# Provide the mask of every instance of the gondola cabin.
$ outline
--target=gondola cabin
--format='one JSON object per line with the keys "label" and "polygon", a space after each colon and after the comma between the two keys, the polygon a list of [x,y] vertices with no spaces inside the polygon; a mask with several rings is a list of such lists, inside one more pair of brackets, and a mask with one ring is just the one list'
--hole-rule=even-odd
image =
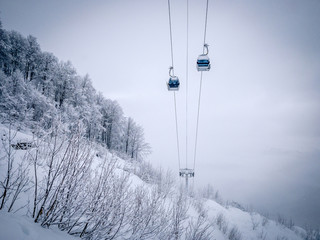
{"label": "gondola cabin", "polygon": [[200,71],[209,71],[211,67],[210,60],[208,56],[206,55],[208,54],[203,54],[199,55],[199,56],[197,60],[197,70]]}
{"label": "gondola cabin", "polygon": [[175,76],[170,76],[168,83],[167,81],[167,86],[169,91],[178,91],[179,89],[180,81],[179,83],[179,78]]}

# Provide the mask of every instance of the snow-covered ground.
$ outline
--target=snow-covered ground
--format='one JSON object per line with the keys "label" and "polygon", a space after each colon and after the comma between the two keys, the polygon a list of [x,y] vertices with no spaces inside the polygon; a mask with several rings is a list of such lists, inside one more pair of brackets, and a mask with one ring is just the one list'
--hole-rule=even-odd
{"label": "snow-covered ground", "polygon": [[[292,240],[299,239],[305,239],[301,236],[305,236],[305,232],[302,228],[295,227],[296,232],[277,224],[273,221],[268,220],[262,227],[263,219],[264,218],[257,214],[251,215],[231,206],[228,210],[212,200],[208,200],[205,204],[207,208],[209,216],[214,220],[218,214],[223,214],[225,217],[225,222],[228,222],[229,234],[223,233],[224,229],[219,230],[218,225],[213,231],[213,239],[220,240],[229,239],[230,230],[235,226],[236,226],[243,239],[273,239],[271,240],[282,239]],[[43,228],[39,224],[35,224],[31,218],[26,216],[22,216],[18,214],[8,213],[4,211],[0,211],[0,240],[75,240],[80,238],[71,236],[54,227],[49,229]],[[253,230],[252,219],[251,220],[252,215],[259,223],[255,230]],[[196,217],[192,215],[192,210],[188,210],[192,217]]]}
{"label": "snow-covered ground", "polygon": [[[186,218],[183,223],[183,228],[188,229],[191,225],[196,226],[199,224],[199,231],[208,226],[207,234],[210,231],[210,238],[205,239],[228,240],[252,240],[256,239],[271,240],[296,240],[305,239],[307,234],[304,229],[294,226],[287,227],[283,224],[269,219],[257,213],[247,211],[238,207],[234,204],[228,204],[213,200],[194,196],[188,198],[188,208]],[[30,206],[25,208],[26,202],[31,201],[33,194],[30,190],[21,194],[16,204],[15,210],[20,209],[16,214],[8,213],[6,209],[0,210],[0,240],[38,240],[36,239],[56,240],[60,239],[64,240],[79,239],[59,230],[57,227],[52,226],[48,229],[41,227],[40,224],[36,224],[30,216]],[[148,177],[141,174],[146,169],[150,171],[148,164],[130,162],[115,156],[106,150],[98,147],[91,150],[95,152],[92,166],[97,168],[102,160],[107,161],[115,161],[115,166],[114,171],[117,176],[125,173],[129,173],[130,188],[134,189],[138,187],[142,187],[151,191],[155,184],[151,182],[146,182]],[[172,203],[179,192],[177,188],[170,192],[165,203],[167,209],[171,207]],[[26,151],[22,150],[14,150],[16,162],[23,160]],[[31,134],[18,132],[15,139],[27,139],[32,140]],[[5,172],[5,158],[2,158],[0,165],[0,177],[2,182]],[[6,127],[0,125],[1,136],[9,131]],[[182,234],[181,239],[185,239],[187,235],[187,231]],[[4,150],[0,147],[0,157],[4,155]],[[199,240],[204,238],[199,238],[195,236],[193,239]],[[39,176],[43,176],[40,172]]]}
{"label": "snow-covered ground", "polygon": [[67,233],[63,232],[56,228],[52,228],[48,229],[42,227],[38,224],[35,224],[30,217],[17,215],[19,214],[8,213],[4,211],[0,211],[0,240],[73,240],[80,239],[67,234]]}
{"label": "snow-covered ground", "polygon": [[[305,239],[306,231],[300,227],[294,226],[290,229],[281,224],[267,218],[257,213],[253,212],[248,212],[232,206],[223,206],[212,200],[207,200],[204,204],[210,219],[215,219],[216,224],[215,235],[216,239],[230,239],[230,233],[232,229],[237,230],[243,239],[249,240],[260,239],[270,240],[277,239],[283,239],[292,240]],[[216,223],[219,218],[220,222]]]}

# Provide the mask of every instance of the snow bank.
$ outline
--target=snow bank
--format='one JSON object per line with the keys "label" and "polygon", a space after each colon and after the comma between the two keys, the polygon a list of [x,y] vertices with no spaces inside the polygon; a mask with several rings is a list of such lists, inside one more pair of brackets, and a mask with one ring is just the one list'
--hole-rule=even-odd
{"label": "snow bank", "polygon": [[68,235],[67,233],[63,232],[56,228],[46,229],[33,222],[31,218],[24,216],[20,216],[15,214],[7,213],[3,211],[0,211],[0,240],[74,240],[81,239]]}

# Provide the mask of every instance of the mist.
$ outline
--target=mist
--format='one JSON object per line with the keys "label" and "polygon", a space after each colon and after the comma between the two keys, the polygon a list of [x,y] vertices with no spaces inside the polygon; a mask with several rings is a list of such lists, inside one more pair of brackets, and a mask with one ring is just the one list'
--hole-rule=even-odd
{"label": "mist", "polygon": [[[228,1],[209,1],[207,40],[213,69],[204,73],[201,100],[199,131],[194,183],[195,189],[210,184],[221,193],[225,200],[234,200],[274,216],[281,214],[293,219],[299,225],[319,226],[320,220],[320,124],[320,29],[320,1],[253,1],[248,0],[240,2]],[[93,1],[44,1],[0,0],[0,17],[4,28],[17,30],[26,36],[30,34],[36,37],[43,50],[51,52],[64,61],[70,60],[80,74],[89,74],[95,87],[107,97],[117,100],[127,114],[144,127],[146,138],[154,150],[148,159],[155,167],[169,169],[178,176],[178,167],[173,98],[172,93],[167,91],[168,69],[171,63],[167,1]],[[186,92],[186,2],[180,0],[172,1],[172,13],[175,73],[180,78],[181,86],[177,96],[178,119],[180,136],[181,164],[192,168],[194,154],[195,128],[200,74],[196,71],[195,60],[202,50],[204,25],[205,1],[190,1],[188,115],[185,108]]]}

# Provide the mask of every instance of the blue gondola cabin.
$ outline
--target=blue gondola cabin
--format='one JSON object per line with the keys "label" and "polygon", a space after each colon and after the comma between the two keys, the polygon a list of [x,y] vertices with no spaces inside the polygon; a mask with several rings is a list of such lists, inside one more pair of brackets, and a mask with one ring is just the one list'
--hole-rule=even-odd
{"label": "blue gondola cabin", "polygon": [[200,71],[209,71],[211,67],[210,60],[208,56],[206,55],[208,54],[202,54],[201,56],[200,54],[197,60],[197,70]]}
{"label": "blue gondola cabin", "polygon": [[174,76],[171,76],[169,79],[168,83],[167,81],[167,86],[169,91],[177,91],[179,90],[179,86],[180,84],[178,77]]}

